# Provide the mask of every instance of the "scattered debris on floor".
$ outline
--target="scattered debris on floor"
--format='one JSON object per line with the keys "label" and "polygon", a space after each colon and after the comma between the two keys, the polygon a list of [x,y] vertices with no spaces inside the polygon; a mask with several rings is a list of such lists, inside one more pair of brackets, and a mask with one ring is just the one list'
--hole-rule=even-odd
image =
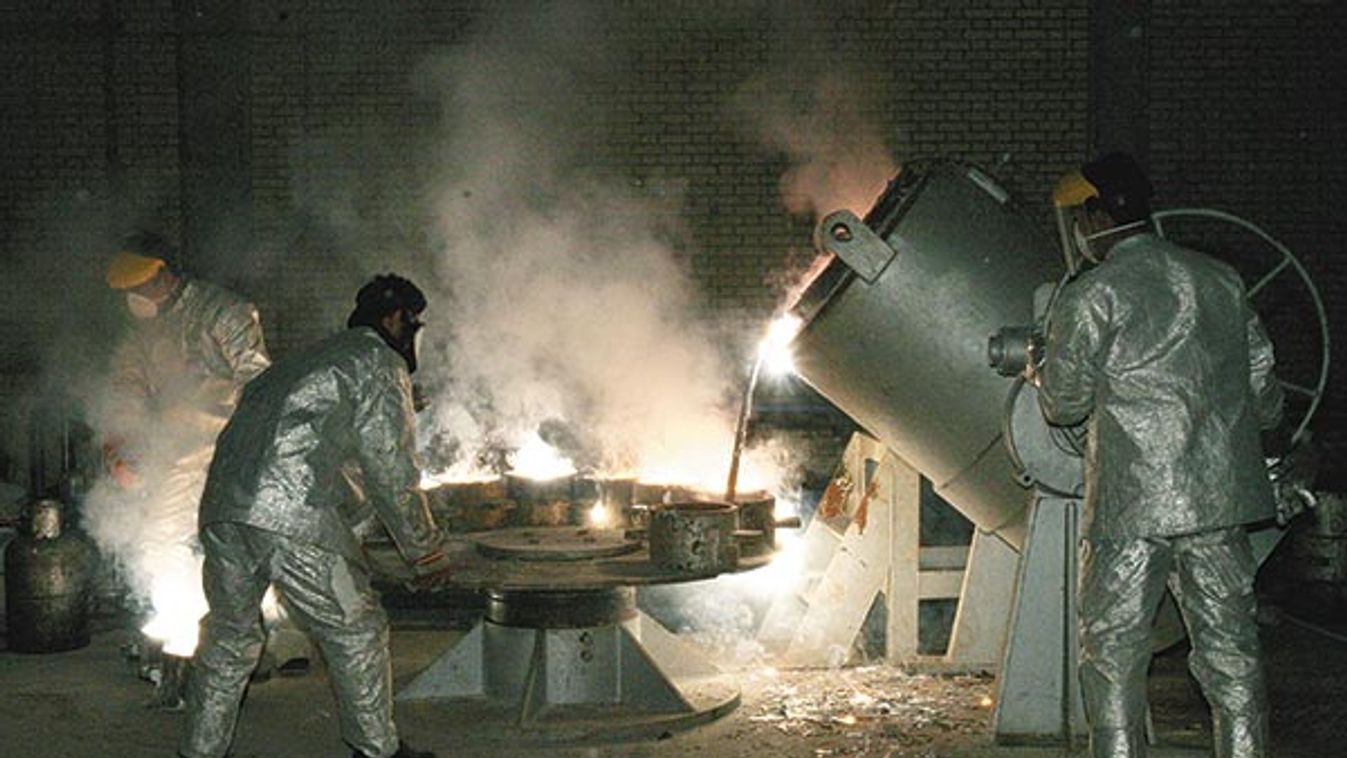
{"label": "scattered debris on floor", "polygon": [[882,756],[911,754],[910,749],[988,730],[993,701],[994,680],[987,676],[941,676],[909,673],[885,666],[869,666],[856,668],[778,672],[745,702],[750,722],[768,725],[791,737],[823,738],[827,745],[814,748],[814,756]]}

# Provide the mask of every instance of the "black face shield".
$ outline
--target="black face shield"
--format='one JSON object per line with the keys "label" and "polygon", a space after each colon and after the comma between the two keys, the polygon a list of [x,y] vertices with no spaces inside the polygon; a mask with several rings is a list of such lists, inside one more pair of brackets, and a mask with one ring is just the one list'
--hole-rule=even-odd
{"label": "black face shield", "polygon": [[[360,289],[356,296],[356,306],[346,321],[348,328],[367,326],[375,329],[383,338],[387,344],[401,355],[407,363],[409,372],[415,372],[417,365],[416,336],[423,326],[418,316],[426,307],[426,299],[421,290],[410,281],[393,273],[376,277]],[[385,317],[397,311],[402,311],[402,327],[399,335],[395,336],[385,329],[382,322]]]}

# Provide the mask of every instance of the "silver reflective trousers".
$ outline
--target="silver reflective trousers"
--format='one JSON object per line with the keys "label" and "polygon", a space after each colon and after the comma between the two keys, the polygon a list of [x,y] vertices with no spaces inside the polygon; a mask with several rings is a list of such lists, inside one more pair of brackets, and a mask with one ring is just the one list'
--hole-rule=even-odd
{"label": "silver reflective trousers", "polygon": [[1091,755],[1095,758],[1137,758],[1145,756],[1146,677],[1152,654],[1150,629],[1167,584],[1178,600],[1191,643],[1189,667],[1211,706],[1216,758],[1264,758],[1267,754],[1267,704],[1260,656],[1253,583],[1257,565],[1243,528],[1230,528],[1178,537],[1085,542],[1080,583],[1080,684],[1090,728]]}
{"label": "silver reflective trousers", "polygon": [[209,607],[187,692],[187,722],[180,750],[187,758],[218,758],[226,755],[232,741],[241,700],[262,649],[264,635],[259,608],[269,583],[276,584],[298,623],[315,638],[326,659],[338,708],[342,737],[354,750],[381,758],[395,754],[399,741],[393,721],[392,681],[387,618],[370,584],[366,568],[336,553],[265,530],[238,523],[216,523],[204,528],[201,537],[205,557],[204,584]]}

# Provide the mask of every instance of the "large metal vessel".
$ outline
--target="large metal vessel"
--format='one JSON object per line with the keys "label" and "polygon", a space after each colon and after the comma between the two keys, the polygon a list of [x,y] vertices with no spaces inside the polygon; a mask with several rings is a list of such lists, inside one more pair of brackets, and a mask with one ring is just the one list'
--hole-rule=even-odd
{"label": "large metal vessel", "polygon": [[816,246],[835,257],[809,285],[792,309],[805,323],[792,344],[796,369],[802,378],[931,480],[937,492],[981,529],[998,534],[1015,548],[1021,545],[1030,493],[1019,483],[1001,438],[1008,383],[987,368],[987,341],[1002,325],[1032,322],[1034,289],[1061,276],[1062,266],[1056,243],[1013,203],[1008,192],[980,169],[952,162],[936,161],[906,165],[863,220],[844,210],[830,215],[816,228]]}

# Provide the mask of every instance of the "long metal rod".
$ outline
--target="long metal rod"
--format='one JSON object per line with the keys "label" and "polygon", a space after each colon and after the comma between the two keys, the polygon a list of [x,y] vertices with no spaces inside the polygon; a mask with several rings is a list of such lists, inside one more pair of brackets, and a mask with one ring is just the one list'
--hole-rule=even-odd
{"label": "long metal rod", "polygon": [[1065,755],[1069,756],[1074,752],[1075,718],[1074,710],[1076,693],[1078,642],[1073,631],[1077,622],[1075,602],[1077,580],[1077,544],[1078,534],[1076,500],[1067,499],[1060,502],[1063,509],[1063,548],[1062,559],[1063,579],[1061,688],[1062,698],[1062,737]]}
{"label": "long metal rod", "polygon": [[754,361],[742,401],[736,428],[731,460],[726,486],[725,501],[733,502],[736,494],[738,473],[743,444],[746,438],[748,424],[752,409],[752,401],[764,356],[760,353]]}

